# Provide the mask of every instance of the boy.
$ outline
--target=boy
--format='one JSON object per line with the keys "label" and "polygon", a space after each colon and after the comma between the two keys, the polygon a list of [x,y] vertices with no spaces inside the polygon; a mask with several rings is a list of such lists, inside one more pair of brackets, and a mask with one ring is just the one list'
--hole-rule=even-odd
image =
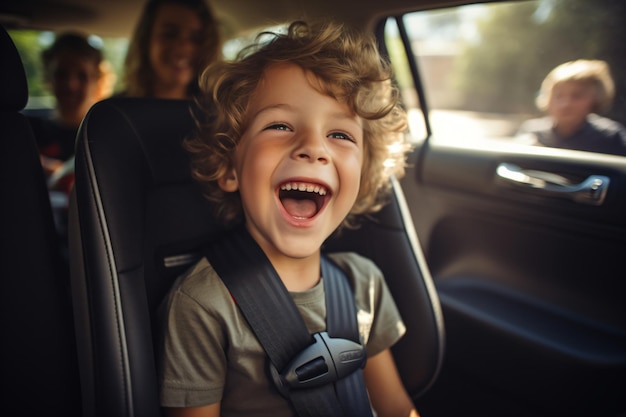
{"label": "boy", "polygon": [[529,120],[523,123],[519,130],[519,137],[535,145],[620,155],[626,155],[626,131],[622,125],[612,120],[602,117],[597,114],[609,109],[614,95],[614,86],[606,62],[598,60],[576,60],[559,65],[550,72],[543,81],[540,93],[536,100],[537,108],[548,113],[548,117]]}
{"label": "boy", "polygon": [[[297,306],[311,334],[325,330],[324,279],[320,277],[321,244],[340,226],[354,225],[354,216],[377,210],[391,174],[402,174],[405,150],[403,133],[406,127],[406,115],[398,106],[397,92],[390,86],[390,70],[380,57],[372,40],[360,37],[335,24],[310,26],[298,21],[290,26],[287,35],[275,35],[271,42],[257,45],[258,50],[233,63],[217,63],[205,70],[200,83],[205,94],[198,102],[208,123],[199,122],[199,132],[186,146],[191,151],[193,174],[206,188],[207,197],[215,202],[224,221],[243,221],[246,230],[266,255]],[[167,303],[162,363],[162,404],[169,416],[294,416],[288,400],[281,396],[266,373],[266,355],[220,277],[205,258],[176,282]],[[404,334],[404,326],[378,269],[369,261],[354,254],[335,254],[331,257],[346,273],[354,291],[359,328],[368,356],[364,377],[373,407],[379,416],[418,416],[398,376],[389,348]]]}

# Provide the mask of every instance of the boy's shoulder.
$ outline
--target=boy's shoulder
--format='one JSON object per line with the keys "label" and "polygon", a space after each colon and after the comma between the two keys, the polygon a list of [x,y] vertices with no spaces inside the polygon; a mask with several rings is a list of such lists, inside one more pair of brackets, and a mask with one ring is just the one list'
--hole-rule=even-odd
{"label": "boy's shoulder", "polygon": [[199,304],[206,308],[210,305],[214,305],[219,300],[225,299],[230,300],[229,292],[216,272],[206,258],[202,257],[184,273],[177,278],[172,288],[172,293],[180,293],[194,300]]}
{"label": "boy's shoulder", "polygon": [[375,263],[370,259],[359,254],[355,252],[332,252],[330,253],[326,253],[327,256],[340,267],[354,267],[364,269],[372,268],[374,269],[378,269]]}
{"label": "boy's shoulder", "polygon": [[354,252],[337,252],[326,254],[334,263],[342,269],[352,284],[357,287],[361,285],[369,286],[372,280],[375,282],[382,281],[383,275],[377,265],[370,259]]}

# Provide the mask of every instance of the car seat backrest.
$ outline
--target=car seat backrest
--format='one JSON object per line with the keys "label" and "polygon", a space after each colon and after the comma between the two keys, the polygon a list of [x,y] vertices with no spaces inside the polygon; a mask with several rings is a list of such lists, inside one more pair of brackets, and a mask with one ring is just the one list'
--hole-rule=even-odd
{"label": "car seat backrest", "polygon": [[3,415],[19,416],[24,415],[78,416],[81,409],[78,369],[70,297],[69,272],[61,252],[61,246],[56,234],[50,202],[35,140],[28,121],[20,112],[25,106],[28,95],[25,73],[19,54],[6,30],[0,26],[0,153],[2,160],[0,167],[0,297],[2,340],[0,375],[2,379],[0,394]]}
{"label": "car seat backrest", "polygon": [[182,139],[191,131],[192,123],[188,101],[129,98],[113,98],[96,104],[86,116],[79,132],[76,152],[75,197],[70,206],[70,254],[72,258],[72,280],[76,315],[85,321],[77,327],[80,350],[87,415],[116,416],[159,416],[152,332],[152,318],[156,308],[177,275],[183,272],[197,256],[194,251],[216,230],[223,228],[211,217],[209,206],[189,177],[188,159],[181,147]]}
{"label": "car seat backrest", "polygon": [[[182,148],[182,141],[193,129],[189,101],[118,97],[99,102],[88,113],[79,132],[77,143],[75,197],[70,208],[70,247],[72,260],[72,283],[76,315],[84,319],[77,329],[86,403],[86,415],[117,416],[153,416],[159,414],[158,391],[153,342],[153,327],[156,310],[176,277],[198,259],[198,250],[202,244],[228,229],[213,217],[211,205],[201,194],[199,186],[191,179],[188,154]],[[416,240],[407,234],[403,214],[399,207],[401,196],[395,196],[391,204],[359,230],[347,232],[327,244],[334,250],[355,250],[373,258],[381,266],[409,329],[407,335],[394,350],[402,364],[401,374],[411,393],[416,395],[425,390],[437,375],[442,358],[443,336],[439,305],[422,258],[414,252]]]}

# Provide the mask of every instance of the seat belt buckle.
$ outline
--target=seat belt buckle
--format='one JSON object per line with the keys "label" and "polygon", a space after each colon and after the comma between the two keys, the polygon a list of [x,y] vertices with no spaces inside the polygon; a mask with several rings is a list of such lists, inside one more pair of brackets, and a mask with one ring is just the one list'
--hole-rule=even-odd
{"label": "seat belt buckle", "polygon": [[366,354],[363,345],[347,339],[330,337],[326,331],[313,334],[314,342],[301,352],[280,372],[270,362],[270,372],[276,386],[282,395],[288,397],[290,390],[312,388],[332,383],[352,373],[366,364]]}

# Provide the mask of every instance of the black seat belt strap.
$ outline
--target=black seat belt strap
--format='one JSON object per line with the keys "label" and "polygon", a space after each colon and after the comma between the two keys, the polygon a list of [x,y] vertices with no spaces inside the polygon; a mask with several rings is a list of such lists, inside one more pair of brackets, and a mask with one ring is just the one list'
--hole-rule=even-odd
{"label": "black seat belt strap", "polygon": [[[327,321],[327,332],[331,338],[342,338],[361,344],[353,292],[342,270],[322,254],[321,271],[324,278]],[[338,380],[335,385],[338,397],[345,406],[349,406],[350,410],[345,414],[353,416],[372,416],[372,412],[361,368],[359,368],[343,378]]]}
{"label": "black seat belt strap", "polygon": [[[272,362],[281,369],[298,353],[310,343],[310,337],[303,320],[294,303],[282,303],[284,286],[274,269],[263,267],[268,261],[262,250],[247,232],[235,230],[224,239],[210,246],[205,255],[235,299],[239,307],[250,324],[253,331],[263,347],[269,348]],[[262,296],[262,302],[280,306],[280,308],[267,309],[252,301]],[[290,334],[289,340],[285,340],[284,334]],[[277,327],[276,323],[281,323],[282,328]],[[284,316],[291,318],[284,321]]]}
{"label": "black seat belt strap", "polygon": [[288,397],[300,417],[329,416],[372,416],[360,366],[364,359],[364,349],[360,345],[354,298],[347,281],[338,267],[326,260],[322,262],[327,308],[327,331],[310,335],[302,317],[282,281],[261,249],[245,229],[241,228],[232,232],[224,239],[209,245],[204,254],[225,284],[269,357],[273,375],[278,382],[278,388]]}

